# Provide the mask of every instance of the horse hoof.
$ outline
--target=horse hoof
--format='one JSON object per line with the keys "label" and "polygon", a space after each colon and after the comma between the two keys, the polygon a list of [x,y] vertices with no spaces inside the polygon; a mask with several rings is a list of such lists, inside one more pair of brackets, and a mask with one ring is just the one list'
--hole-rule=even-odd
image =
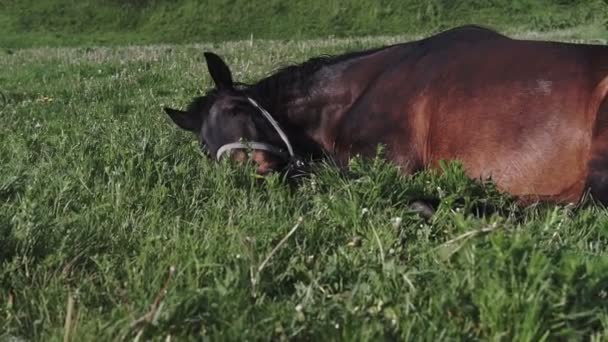
{"label": "horse hoof", "polygon": [[423,201],[413,201],[409,206],[410,210],[418,214],[425,219],[429,219],[434,215],[435,211],[431,205]]}

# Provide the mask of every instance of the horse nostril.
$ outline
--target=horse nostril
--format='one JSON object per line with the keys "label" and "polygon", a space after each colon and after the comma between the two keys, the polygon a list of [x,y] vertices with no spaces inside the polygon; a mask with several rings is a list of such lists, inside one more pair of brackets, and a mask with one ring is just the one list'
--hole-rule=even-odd
{"label": "horse nostril", "polygon": [[259,165],[257,169],[257,173],[260,175],[265,176],[269,174],[274,171],[274,170],[266,165]]}

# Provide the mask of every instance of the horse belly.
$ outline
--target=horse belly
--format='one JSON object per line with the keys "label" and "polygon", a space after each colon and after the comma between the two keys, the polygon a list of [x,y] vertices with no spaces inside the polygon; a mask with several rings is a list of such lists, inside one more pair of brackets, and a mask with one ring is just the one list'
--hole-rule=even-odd
{"label": "horse belly", "polygon": [[[467,172],[472,178],[487,179],[493,180],[499,189],[519,197],[544,198],[555,198],[570,201],[576,200],[583,190],[586,173],[586,163],[589,147],[585,132],[560,129],[542,132],[520,137],[520,141],[510,140],[496,141],[488,136],[470,132],[469,137],[476,145],[455,146],[454,143],[448,151],[438,148],[432,158],[434,163],[440,160],[457,160],[462,162]],[[455,136],[453,140],[459,139]]]}
{"label": "horse belly", "polygon": [[444,159],[461,161],[472,178],[493,179],[499,189],[520,197],[543,199],[552,198],[562,201],[575,201],[584,190],[591,139],[591,126],[586,113],[586,97],[583,92],[563,89],[552,89],[550,94],[546,87],[554,82],[546,80],[533,80],[538,86],[538,91],[528,91],[525,87],[517,89],[517,93],[505,100],[505,92],[482,91],[471,99],[462,98],[451,101],[446,101],[435,116],[435,123],[430,129],[431,163]]}

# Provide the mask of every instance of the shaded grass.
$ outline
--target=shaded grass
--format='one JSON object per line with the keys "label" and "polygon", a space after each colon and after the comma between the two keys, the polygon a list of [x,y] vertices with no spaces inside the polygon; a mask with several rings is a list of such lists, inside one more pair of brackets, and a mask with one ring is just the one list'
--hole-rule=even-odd
{"label": "shaded grass", "polygon": [[[277,174],[260,183],[249,166],[213,165],[201,156],[192,137],[176,129],[160,109],[165,104],[181,107],[210,84],[201,55],[202,49],[212,49],[224,55],[233,67],[238,80],[251,81],[288,62],[300,61],[310,56],[387,43],[399,37],[276,43],[265,41],[211,45],[161,46],[120,48],[28,49],[0,56],[0,78],[9,103],[0,113],[0,340],[15,336],[36,340],[56,340],[63,336],[69,295],[76,300],[69,334],[76,340],[111,340],[138,335],[139,330],[130,324],[147,313],[164,284],[171,265],[177,268],[155,320],[141,330],[142,336],[160,340],[169,335],[177,339],[204,338],[228,340],[307,339],[369,340],[379,338],[413,340],[477,339],[514,340],[605,339],[608,326],[608,257],[608,211],[592,204],[582,208],[551,206],[520,208],[490,185],[468,180],[459,165],[446,165],[443,172],[427,172],[404,178],[395,167],[380,160],[352,160],[348,178],[329,166],[319,165],[316,173],[292,189]],[[409,201],[422,197],[439,198],[437,214],[426,221],[408,208]],[[260,272],[256,288],[252,287],[251,274],[302,217],[303,222]],[[484,208],[494,208],[493,214],[479,215]]]}

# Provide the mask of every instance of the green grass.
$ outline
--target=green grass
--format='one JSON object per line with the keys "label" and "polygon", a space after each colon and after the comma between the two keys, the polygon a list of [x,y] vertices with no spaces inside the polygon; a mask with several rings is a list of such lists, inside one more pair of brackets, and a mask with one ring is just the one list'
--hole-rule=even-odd
{"label": "green grass", "polygon": [[[318,165],[317,174],[290,188],[276,175],[260,183],[251,168],[212,164],[201,156],[192,137],[176,128],[161,111],[162,104],[183,108],[190,98],[210,85],[201,52],[209,48],[225,56],[240,81],[253,81],[287,62],[296,62],[318,54],[339,52],[402,40],[398,37],[292,42],[258,41],[209,45],[166,45],[114,48],[53,48],[17,50],[0,54],[0,87],[9,102],[0,112],[0,340],[62,340],[70,298],[74,299],[67,332],[73,341],[149,338],[232,340],[306,339],[315,340],[486,340],[515,341],[608,339],[608,210],[591,205],[579,209],[561,206],[516,207],[511,199],[496,192],[491,185],[469,181],[457,165],[447,165],[444,173],[426,172],[407,178],[380,159],[371,161],[352,160],[350,177],[344,178],[330,166]],[[408,209],[407,202],[422,195],[441,199],[436,215],[427,222]],[[149,310],[156,297],[161,304],[150,324],[132,325]],[[160,298],[171,266],[176,270]],[[260,271],[260,265],[276,246],[280,246]],[[480,208],[495,208],[494,213],[479,215]],[[288,236],[301,217],[301,225]]]}
{"label": "green grass", "polygon": [[424,34],[463,24],[478,24],[487,25],[503,30],[535,30],[540,31],[583,28],[601,33],[601,38],[607,38],[608,4],[605,0],[354,0],[310,0],[304,1],[262,0],[107,0],[2,0],[0,6],[0,47],[16,48],[38,46],[78,46],[155,43],[216,42],[254,38],[275,39],[294,39],[360,35]]}

